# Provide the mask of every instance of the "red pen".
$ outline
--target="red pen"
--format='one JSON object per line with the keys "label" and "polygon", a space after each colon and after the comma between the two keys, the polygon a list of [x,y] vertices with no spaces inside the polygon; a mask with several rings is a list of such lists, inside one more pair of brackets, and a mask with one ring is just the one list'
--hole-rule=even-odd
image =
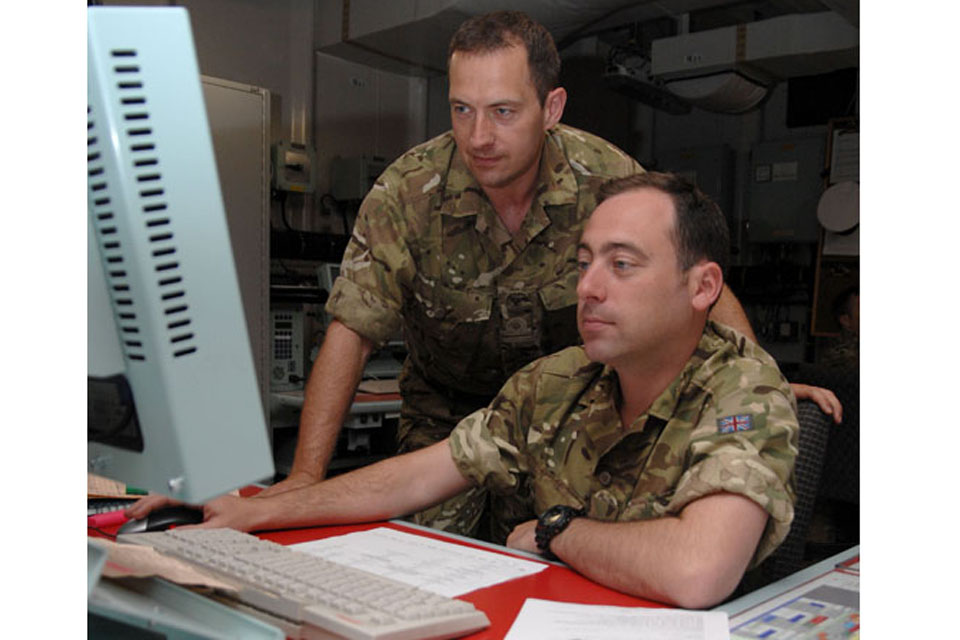
{"label": "red pen", "polygon": [[125,523],[129,518],[125,515],[123,510],[117,510],[88,516],[88,527],[101,528],[108,527]]}

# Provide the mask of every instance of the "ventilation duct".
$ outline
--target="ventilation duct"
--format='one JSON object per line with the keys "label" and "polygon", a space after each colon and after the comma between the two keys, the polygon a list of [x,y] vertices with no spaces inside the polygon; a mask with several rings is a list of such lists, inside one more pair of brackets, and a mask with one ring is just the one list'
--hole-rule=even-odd
{"label": "ventilation duct", "polygon": [[650,73],[675,95],[701,108],[726,113],[740,113],[758,105],[773,85],[786,78],[824,73],[859,65],[859,30],[833,12],[790,15],[756,22],[655,40],[652,44]]}
{"label": "ventilation duct", "polygon": [[664,83],[651,78],[649,72],[649,61],[641,56],[619,51],[614,49],[608,57],[603,76],[604,83],[610,88],[627,97],[674,115],[682,115],[691,112],[691,105],[664,87]]}
{"label": "ventilation duct", "polygon": [[747,77],[736,71],[731,71],[703,77],[673,80],[665,83],[667,90],[688,103],[705,109],[725,113],[739,113],[747,111],[758,105],[766,96],[768,92],[767,84]]}

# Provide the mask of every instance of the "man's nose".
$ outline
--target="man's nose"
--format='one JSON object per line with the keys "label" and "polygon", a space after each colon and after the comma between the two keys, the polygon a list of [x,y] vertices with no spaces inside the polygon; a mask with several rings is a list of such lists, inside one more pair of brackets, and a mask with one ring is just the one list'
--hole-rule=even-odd
{"label": "man's nose", "polygon": [[581,270],[577,286],[577,297],[583,300],[591,299],[602,300],[605,291],[602,280],[602,275],[598,269],[591,265]]}
{"label": "man's nose", "polygon": [[488,118],[483,114],[479,114],[474,118],[471,133],[471,144],[475,147],[482,147],[490,144],[493,140],[493,127]]}

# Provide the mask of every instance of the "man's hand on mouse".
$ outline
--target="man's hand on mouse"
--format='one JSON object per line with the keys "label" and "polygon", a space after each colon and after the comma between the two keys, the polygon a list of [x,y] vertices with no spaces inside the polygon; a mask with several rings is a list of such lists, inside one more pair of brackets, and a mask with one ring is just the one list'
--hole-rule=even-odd
{"label": "man's hand on mouse", "polygon": [[179,505],[184,503],[159,494],[150,494],[138,500],[129,507],[125,509],[125,515],[132,520],[139,520],[147,517],[148,514],[157,509],[162,507],[174,505]]}
{"label": "man's hand on mouse", "polygon": [[[226,495],[214,499],[196,508],[202,508],[205,521],[196,525],[185,525],[179,528],[231,528],[241,531],[250,531],[255,530],[257,521],[256,517],[258,510],[250,499],[232,495]],[[130,519],[137,520],[145,518],[153,511],[164,506],[184,504],[181,502],[160,494],[151,494],[139,500],[126,509],[125,513]]]}

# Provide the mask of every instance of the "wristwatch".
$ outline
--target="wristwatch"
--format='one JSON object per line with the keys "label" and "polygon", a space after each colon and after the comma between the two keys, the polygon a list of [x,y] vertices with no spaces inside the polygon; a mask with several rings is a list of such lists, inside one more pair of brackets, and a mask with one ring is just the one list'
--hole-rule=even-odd
{"label": "wristwatch", "polygon": [[539,518],[535,530],[535,539],[538,548],[544,556],[550,559],[557,558],[550,550],[550,544],[553,538],[560,534],[574,518],[585,516],[585,510],[576,508],[566,505],[554,505],[543,512]]}

